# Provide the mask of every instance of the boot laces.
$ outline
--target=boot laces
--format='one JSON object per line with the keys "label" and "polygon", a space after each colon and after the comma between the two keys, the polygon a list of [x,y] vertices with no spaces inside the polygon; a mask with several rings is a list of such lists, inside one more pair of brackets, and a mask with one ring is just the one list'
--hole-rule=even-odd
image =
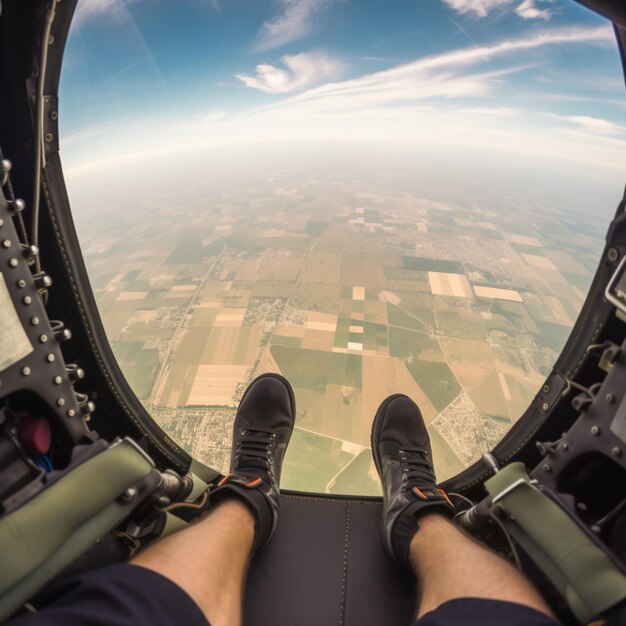
{"label": "boot laces", "polygon": [[402,448],[399,452],[401,463],[405,473],[408,484],[416,484],[422,487],[434,488],[436,485],[435,474],[430,460],[430,456],[426,450],[422,448]]}
{"label": "boot laces", "polygon": [[247,457],[253,459],[258,459],[267,464],[267,461],[273,457],[275,445],[276,433],[270,429],[257,426],[253,428],[245,428],[240,431],[242,437],[238,443],[238,449],[241,457]]}

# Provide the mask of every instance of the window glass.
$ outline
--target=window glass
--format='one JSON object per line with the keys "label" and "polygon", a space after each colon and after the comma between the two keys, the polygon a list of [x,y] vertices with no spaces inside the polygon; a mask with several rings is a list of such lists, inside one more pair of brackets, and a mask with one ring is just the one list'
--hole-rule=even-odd
{"label": "window glass", "polygon": [[322,492],[376,494],[379,489],[369,450],[370,425],[378,404],[389,394],[402,391],[418,401],[430,431],[439,479],[458,473],[501,438],[529,405],[561,350],[584,301],[603,246],[604,233],[623,189],[626,136],[623,77],[611,24],[567,0],[397,0],[186,0],[80,1],[66,50],[61,87],[61,156],[83,251],[110,343],[134,391],[163,428],[198,459],[224,471],[228,465],[231,423],[245,386],[260,372],[279,371],[290,379],[297,395],[297,422],[284,470],[283,487]]}

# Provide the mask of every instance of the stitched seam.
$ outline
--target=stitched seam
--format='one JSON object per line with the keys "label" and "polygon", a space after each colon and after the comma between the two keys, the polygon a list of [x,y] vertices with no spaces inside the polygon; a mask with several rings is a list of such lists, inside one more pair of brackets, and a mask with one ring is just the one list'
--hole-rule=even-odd
{"label": "stitched seam", "polygon": [[74,277],[65,246],[58,225],[52,199],[49,193],[47,182],[43,176],[42,181],[42,186],[52,224],[63,259],[78,308],[83,322],[83,326],[87,334],[90,345],[111,392],[116,398],[129,419],[136,426],[140,433],[148,438],[152,444],[164,454],[167,459],[181,471],[184,471],[184,467],[170,457],[169,452],[148,434],[141,424],[134,416],[118,392],[101,357],[93,336]]}
{"label": "stitched seam", "polygon": [[[304,496],[289,494],[282,494],[281,497],[283,498],[295,500],[303,500],[321,502],[329,504],[336,504],[341,505],[345,504],[345,500],[343,499],[328,498],[311,496]],[[362,500],[354,500],[350,498],[350,503],[362,505],[364,504],[371,505],[380,506],[382,502],[382,499],[378,501]]]}
{"label": "stitched seam", "polygon": [[[571,371],[569,378],[573,378],[577,374],[581,367],[587,356],[586,352],[583,352],[582,356],[578,362]],[[595,343],[597,338],[601,331],[604,326],[604,322],[602,322],[596,329],[589,343],[591,344]]]}
{"label": "stitched seam", "polygon": [[350,514],[350,507],[349,503],[346,507],[345,534],[344,541],[344,548],[343,569],[342,576],[341,597],[340,601],[339,624],[340,626],[344,626],[345,620],[346,590],[348,567],[349,536]]}

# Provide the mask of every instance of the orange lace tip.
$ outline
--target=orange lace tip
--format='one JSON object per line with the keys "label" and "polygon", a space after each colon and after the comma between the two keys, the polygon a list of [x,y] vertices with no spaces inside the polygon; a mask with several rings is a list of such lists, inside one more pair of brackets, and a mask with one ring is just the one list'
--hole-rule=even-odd
{"label": "orange lace tip", "polygon": [[246,487],[250,488],[255,487],[261,483],[262,481],[261,477],[251,481],[246,484]]}
{"label": "orange lace tip", "polygon": [[453,504],[446,493],[445,494],[444,490],[439,488],[438,490],[439,492],[445,499],[450,506],[454,506]]}
{"label": "orange lace tip", "polygon": [[429,499],[419,488],[415,487],[413,487],[413,490],[415,494],[419,497],[424,500],[428,500]]}
{"label": "orange lace tip", "polygon": [[231,476],[231,474],[230,474],[226,476],[218,483],[218,487],[220,487],[224,485],[229,479]]}

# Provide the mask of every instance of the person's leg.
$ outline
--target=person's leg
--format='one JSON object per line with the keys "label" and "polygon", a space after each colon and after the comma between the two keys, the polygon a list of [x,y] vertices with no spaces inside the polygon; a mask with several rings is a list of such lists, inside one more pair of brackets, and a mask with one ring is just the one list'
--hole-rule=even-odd
{"label": "person's leg", "polygon": [[158,542],[137,556],[132,563],[153,570],[176,583],[191,596],[213,626],[233,626],[241,623],[243,587],[251,554],[268,544],[276,528],[279,503],[279,482],[284,454],[292,432],[295,416],[295,399],[290,384],[282,376],[267,374],[256,378],[246,390],[238,409],[234,424],[230,472],[211,495],[212,509],[207,517],[185,530]]}
{"label": "person's leg", "polygon": [[233,626],[241,623],[243,587],[253,543],[255,519],[247,506],[239,499],[231,498],[223,501],[205,518],[184,531],[170,536],[152,545],[133,559],[131,563],[154,571],[179,585],[197,604],[212,626]]}
{"label": "person's leg", "polygon": [[[378,409],[372,429],[372,453],[383,487],[383,547],[390,557],[401,565],[414,571],[418,581],[419,617],[451,601],[470,598],[515,603],[551,616],[549,608],[528,580],[504,560],[451,524],[455,509],[447,496],[437,485],[433,465],[429,435],[417,405],[407,396],[397,394],[386,399]],[[457,623],[471,623],[461,617]],[[498,623],[486,620],[472,623]],[[512,607],[502,605],[502,611]]]}
{"label": "person's leg", "polygon": [[516,569],[502,558],[475,541],[441,515],[425,513],[419,520],[419,531],[414,534],[410,544],[410,561],[417,579],[419,604],[417,618],[448,601],[459,598],[480,598],[512,602],[525,605],[552,617],[550,609],[532,584]]}

